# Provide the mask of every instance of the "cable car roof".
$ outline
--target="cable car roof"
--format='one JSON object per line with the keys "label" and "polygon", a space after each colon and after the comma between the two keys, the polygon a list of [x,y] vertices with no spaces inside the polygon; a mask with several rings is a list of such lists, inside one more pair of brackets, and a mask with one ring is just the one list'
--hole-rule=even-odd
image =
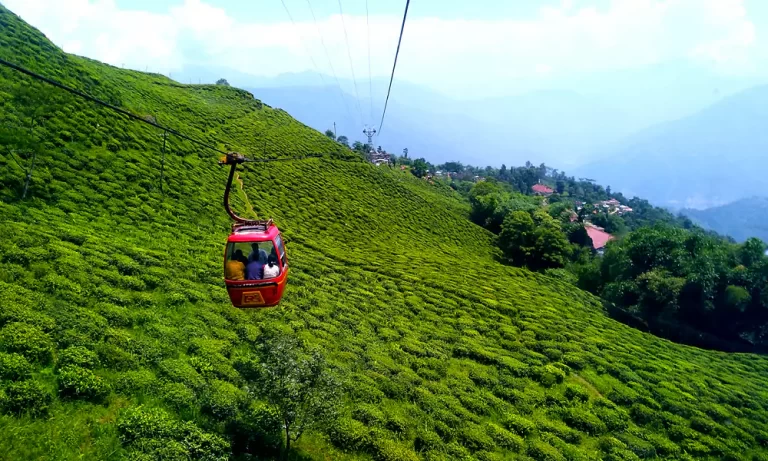
{"label": "cable car roof", "polygon": [[243,242],[252,242],[271,241],[279,234],[279,230],[275,224],[270,221],[266,223],[245,223],[234,226],[233,233],[228,237],[228,242],[240,243]]}

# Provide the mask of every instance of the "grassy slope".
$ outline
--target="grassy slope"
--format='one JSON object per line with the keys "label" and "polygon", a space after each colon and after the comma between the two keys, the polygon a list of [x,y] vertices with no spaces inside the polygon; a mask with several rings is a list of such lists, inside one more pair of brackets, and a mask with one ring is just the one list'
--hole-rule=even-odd
{"label": "grassy slope", "polygon": [[[311,433],[298,447],[312,458],[442,459],[447,458],[514,459],[517,452],[538,459],[631,459],[635,456],[737,458],[759,455],[768,438],[767,360],[760,357],[709,352],[668,343],[605,318],[596,299],[561,282],[496,263],[490,235],[467,221],[467,206],[448,191],[436,189],[403,174],[358,163],[319,160],[249,167],[242,175],[250,201],[259,215],[275,217],[287,237],[294,270],[284,304],[274,310],[246,313],[230,308],[221,283],[221,253],[229,222],[218,204],[225,175],[213,155],[174,139],[166,166],[166,198],[158,194],[158,132],[68,98],[48,126],[53,140],[35,175],[32,201],[17,202],[22,172],[6,153],[0,153],[0,348],[15,349],[7,334],[16,322],[37,325],[35,344],[53,341],[52,353],[35,361],[32,379],[55,395],[47,417],[0,415],[0,452],[11,459],[88,457],[108,460],[123,454],[116,425],[129,406],[161,407],[212,432],[223,432],[222,419],[211,415],[211,399],[224,380],[240,387],[242,380],[233,367],[262,329],[282,329],[323,348],[348,381],[346,415],[329,439]],[[285,155],[338,149],[321,135],[231,88],[178,85],[162,77],[126,71],[63,54],[5,10],[0,9],[0,55],[113,100],[195,136],[232,140],[229,147],[259,153],[267,137],[271,152]],[[57,396],[57,361],[70,345],[82,345],[100,354],[96,373],[111,385],[111,394],[100,403]],[[0,69],[0,104],[9,105],[20,81],[18,75]],[[182,376],[169,370],[183,362],[197,370]],[[185,382],[186,400],[170,382]]]}

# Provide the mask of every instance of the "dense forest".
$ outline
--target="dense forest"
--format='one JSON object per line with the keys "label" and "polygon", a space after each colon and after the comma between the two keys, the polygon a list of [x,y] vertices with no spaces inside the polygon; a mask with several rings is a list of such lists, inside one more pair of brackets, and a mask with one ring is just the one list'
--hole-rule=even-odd
{"label": "dense forest", "polygon": [[[0,7],[0,56],[224,149],[256,156],[325,153],[322,159],[245,166],[233,202],[239,211],[276,219],[285,237],[292,273],[284,300],[278,309],[242,312],[231,307],[222,282],[222,250],[231,225],[220,204],[226,172],[217,165],[217,156],[170,135],[163,155],[163,132],[56,91],[10,70],[0,69],[0,306],[0,451],[7,459],[250,459],[435,460],[766,459],[768,440],[768,358],[750,354],[725,354],[678,345],[626,326],[605,315],[600,299],[546,268],[543,273],[505,264],[494,233],[467,221],[473,213],[469,199],[447,184],[422,180],[407,172],[374,165],[243,91],[224,85],[181,85],[161,76],[120,69],[66,54],[10,12]],[[555,241],[560,218],[543,214],[539,198],[511,196],[526,205],[531,220],[551,232],[534,241]]]}

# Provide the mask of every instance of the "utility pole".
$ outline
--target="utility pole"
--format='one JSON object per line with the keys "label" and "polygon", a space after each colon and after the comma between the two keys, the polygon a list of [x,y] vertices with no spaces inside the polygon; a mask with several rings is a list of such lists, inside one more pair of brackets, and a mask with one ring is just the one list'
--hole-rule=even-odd
{"label": "utility pole", "polygon": [[363,130],[363,133],[367,136],[369,148],[373,149],[373,144],[372,140],[373,136],[377,133],[376,129],[368,128],[367,128]]}
{"label": "utility pole", "polygon": [[164,167],[166,147],[166,143],[168,135],[168,131],[164,131],[162,135],[163,141],[162,153],[161,166],[160,189],[162,194],[164,195],[163,187],[164,177]]}
{"label": "utility pole", "polygon": [[25,182],[22,197],[23,201],[26,197],[31,179],[33,170],[34,170],[36,158],[36,150],[33,150],[32,154],[31,165],[27,171],[26,174]]}
{"label": "utility pole", "polygon": [[334,138],[337,138],[336,126],[336,122],[334,121],[333,125],[334,129]]}

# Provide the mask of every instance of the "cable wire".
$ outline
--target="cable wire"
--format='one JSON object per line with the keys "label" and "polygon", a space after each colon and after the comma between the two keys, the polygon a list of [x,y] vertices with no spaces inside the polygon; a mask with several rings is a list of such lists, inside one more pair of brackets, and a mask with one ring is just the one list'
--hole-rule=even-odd
{"label": "cable wire", "polygon": [[[176,130],[161,125],[149,119],[137,115],[126,110],[110,104],[76,89],[72,88],[57,81],[41,75],[0,58],[0,65],[3,65],[35,79],[42,81],[72,94],[100,105],[135,120],[152,126],[174,135],[215,152],[225,155],[229,153],[219,149],[205,142],[186,135]],[[310,158],[319,158],[329,156],[329,153],[314,153],[306,155],[290,157],[276,158],[248,158],[247,162],[262,163],[302,160]],[[335,158],[331,157],[332,160],[349,161],[362,161],[362,158]]]}
{"label": "cable wire", "polygon": [[349,121],[354,125],[354,119],[351,114],[342,88],[331,59],[321,31],[317,22],[315,14],[311,4],[310,0],[306,0],[313,19],[314,24],[316,29],[330,68],[344,105]]}
{"label": "cable wire", "polygon": [[372,125],[373,121],[372,90],[372,80],[371,53],[370,30],[368,0],[365,1],[366,11],[367,40],[368,56],[369,84],[369,94],[370,116],[369,121]]}
{"label": "cable wire", "polygon": [[300,41],[316,72],[322,81],[324,86],[326,85],[325,80],[316,63],[300,32],[284,0],[280,0],[294,28],[297,32]]}
{"label": "cable wire", "polygon": [[404,29],[405,27],[410,0],[406,0],[406,5],[400,32],[397,48],[392,71],[389,86],[381,119],[380,126],[378,133],[378,136],[380,136],[382,129],[385,117],[392,86],[394,76],[399,54],[403,36]]}
{"label": "cable wire", "polygon": [[42,81],[75,95],[105,107],[133,119],[153,126],[166,131],[188,141],[219,153],[226,154],[227,152],[223,151],[204,142],[186,135],[170,128],[162,126],[152,121],[106,102],[56,81],[38,74],[0,58],[0,64],[15,70],[38,80]]}
{"label": "cable wire", "polygon": [[345,24],[343,9],[341,0],[338,0],[339,9],[344,33],[347,51],[355,92],[357,105],[360,117],[361,124],[364,124],[360,102],[359,94],[354,69],[353,62],[351,56],[351,49],[350,49],[347,31]]}

